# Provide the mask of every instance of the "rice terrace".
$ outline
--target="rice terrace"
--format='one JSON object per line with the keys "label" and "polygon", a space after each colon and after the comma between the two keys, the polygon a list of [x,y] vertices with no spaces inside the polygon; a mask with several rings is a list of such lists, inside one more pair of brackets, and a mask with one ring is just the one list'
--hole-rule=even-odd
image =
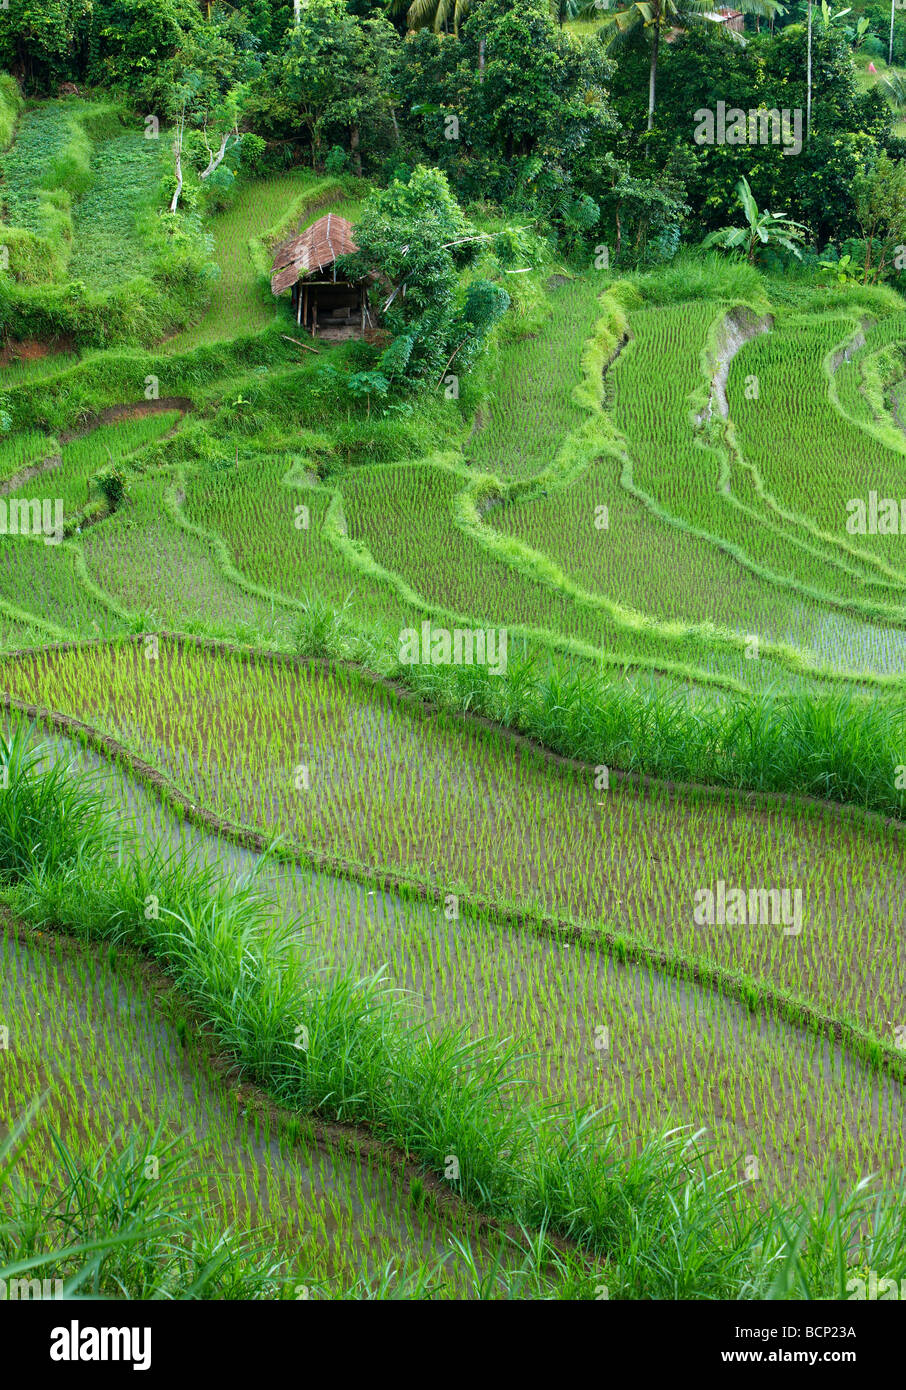
{"label": "rice terrace", "polygon": [[[707,1345],[716,1363],[747,1319],[853,1327],[855,1303],[900,1300],[906,1277],[906,13],[902,0],[859,0],[839,12],[806,0],[600,2],[513,0],[8,0],[0,28],[0,1303],[66,1300],[50,1361],[105,1359],[99,1324],[130,1324],[123,1357],[144,1366],[130,1302],[571,1301],[733,1306]],[[846,1360],[840,1345],[807,1341],[800,1359]]]}

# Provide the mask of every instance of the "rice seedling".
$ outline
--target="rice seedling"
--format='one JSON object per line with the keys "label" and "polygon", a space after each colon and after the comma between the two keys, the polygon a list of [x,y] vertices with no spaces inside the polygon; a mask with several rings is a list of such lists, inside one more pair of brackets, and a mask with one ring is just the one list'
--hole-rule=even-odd
{"label": "rice seedling", "polygon": [[7,483],[28,467],[38,465],[54,456],[58,450],[58,440],[36,431],[13,433],[0,439],[0,475]]}
{"label": "rice seedling", "polygon": [[324,533],[331,505],[331,493],[301,466],[301,459],[287,456],[259,456],[245,461],[198,468],[185,481],[184,515],[191,525],[220,539],[226,548],[231,568],[258,593],[299,605],[315,595],[338,607],[349,598],[363,623],[405,626],[415,620],[415,608],[398,600],[389,584],[375,586],[371,578],[362,575]]}
{"label": "rice seedling", "polygon": [[52,470],[41,472],[10,490],[9,498],[44,498],[51,495],[63,503],[64,524],[71,521],[100,497],[96,476],[106,469],[118,467],[152,441],[168,433],[180,421],[179,411],[163,411],[98,426],[63,443],[60,452],[60,465]]}
{"label": "rice seedling", "polygon": [[548,468],[568,435],[583,423],[584,414],[571,392],[581,379],[582,350],[601,314],[598,299],[601,287],[595,275],[588,275],[551,290],[549,306],[550,321],[541,332],[508,343],[500,350],[498,364],[486,387],[487,397],[477,413],[466,449],[467,458],[487,472],[506,478],[527,478]]}
{"label": "rice seedling", "polygon": [[[902,597],[897,574],[879,572],[869,558],[824,533],[817,537],[805,527],[795,531],[787,514],[768,516],[760,499],[745,492],[745,471],[740,468],[723,477],[728,455],[719,441],[696,431],[694,411],[706,406],[705,379],[700,360],[711,326],[723,317],[707,303],[643,309],[630,316],[632,338],[613,368],[614,393],[613,422],[626,440],[632,468],[626,480],[632,490],[678,523],[697,531],[750,565],[807,597],[884,615],[888,625],[878,630],[874,645],[902,638],[890,630],[892,600],[897,602],[902,623]],[[760,365],[778,333],[757,334],[731,361],[729,401],[735,439],[739,440],[744,460],[752,462],[745,438],[749,421],[765,410]],[[735,385],[744,390],[747,378],[758,378],[759,399],[740,403]],[[797,457],[805,461],[814,434],[804,425]],[[656,397],[647,395],[642,384],[650,380],[665,381]],[[812,402],[818,394],[818,383],[812,376],[807,398]],[[845,538],[845,509],[836,535]],[[769,425],[771,442],[776,441],[776,425]],[[783,401],[790,399],[784,376]],[[835,319],[837,340],[843,324]]]}
{"label": "rice seedling", "polygon": [[100,525],[91,527],[81,538],[86,570],[93,583],[110,596],[113,605],[142,619],[145,628],[160,626],[274,644],[289,640],[298,617],[276,602],[264,600],[231,582],[223,573],[215,544],[188,531],[174,519],[167,497],[170,479],[149,474],[130,480],[128,504]]}
{"label": "rice seedling", "polygon": [[10,616],[45,633],[44,640],[57,640],[65,635],[100,636],[125,630],[126,626],[122,616],[86,587],[80,569],[78,552],[65,542],[60,545],[45,545],[43,536],[5,536],[0,547],[0,598]]}

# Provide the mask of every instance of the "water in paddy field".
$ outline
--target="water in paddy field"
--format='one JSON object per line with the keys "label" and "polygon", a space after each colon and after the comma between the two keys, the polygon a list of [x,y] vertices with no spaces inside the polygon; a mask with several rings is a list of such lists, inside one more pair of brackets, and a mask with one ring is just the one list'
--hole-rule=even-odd
{"label": "water in paddy field", "polygon": [[594,947],[499,924],[461,902],[429,902],[288,862],[266,859],[182,821],[124,771],[58,737],[56,752],[102,780],[111,804],[146,843],[160,842],[236,879],[254,873],[284,918],[300,922],[300,949],[309,959],[369,976],[385,968],[388,988],[399,991],[399,1007],[428,1018],[430,1028],[466,1026],[472,1035],[512,1039],[520,1055],[518,1074],[528,1077],[532,1094],[552,1101],[598,1105],[631,1143],[668,1124],[705,1128],[722,1162],[735,1163],[741,1155],[758,1155],[766,1191],[807,1186],[834,1165],[854,1180],[870,1172],[890,1177],[903,1167],[904,1086],[855,1060],[839,1046],[683,979],[639,965],[619,963]]}

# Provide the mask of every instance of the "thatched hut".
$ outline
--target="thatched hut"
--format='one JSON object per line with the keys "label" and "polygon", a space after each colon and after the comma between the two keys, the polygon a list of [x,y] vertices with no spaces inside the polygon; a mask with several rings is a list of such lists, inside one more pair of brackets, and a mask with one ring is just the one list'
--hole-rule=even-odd
{"label": "thatched hut", "polygon": [[337,258],[357,251],[350,223],[336,214],[329,212],[301,233],[282,244],[274,253],[271,280],[272,291],[276,297],[291,288],[291,302],[296,323],[309,329],[314,333],[337,330],[339,337],[364,332],[369,317],[364,281],[354,282],[337,276]]}

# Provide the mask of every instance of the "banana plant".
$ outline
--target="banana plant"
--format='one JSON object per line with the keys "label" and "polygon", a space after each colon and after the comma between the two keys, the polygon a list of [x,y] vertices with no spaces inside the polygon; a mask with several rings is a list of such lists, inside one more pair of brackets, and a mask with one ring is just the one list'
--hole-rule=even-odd
{"label": "banana plant", "polygon": [[820,261],[819,265],[822,270],[828,271],[839,285],[862,283],[862,276],[861,271],[853,260],[851,254],[847,253],[837,261]]}
{"label": "banana plant", "polygon": [[837,11],[832,13],[830,5],[825,0],[821,0],[821,9],[822,17],[825,29],[829,28],[831,24],[851,13],[851,7]]}
{"label": "banana plant", "polygon": [[806,228],[801,224],[786,217],[767,210],[759,211],[747,180],[743,177],[737,185],[737,192],[747,225],[740,227],[725,227],[711,233],[702,244],[703,248],[715,247],[730,251],[744,251],[747,260],[752,264],[762,247],[781,246],[797,257],[802,258],[799,246],[804,240]]}

